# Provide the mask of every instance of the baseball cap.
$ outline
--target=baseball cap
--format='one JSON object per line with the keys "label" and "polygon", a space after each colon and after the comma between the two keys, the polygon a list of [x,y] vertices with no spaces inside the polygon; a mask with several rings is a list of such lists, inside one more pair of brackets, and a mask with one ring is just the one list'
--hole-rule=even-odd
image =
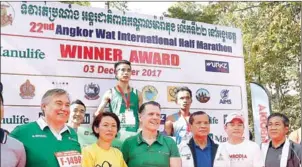
{"label": "baseball cap", "polygon": [[227,116],[225,121],[225,125],[228,123],[232,122],[234,119],[238,119],[242,121],[244,124],[244,118],[242,114],[234,112],[234,113],[227,114],[229,115]]}

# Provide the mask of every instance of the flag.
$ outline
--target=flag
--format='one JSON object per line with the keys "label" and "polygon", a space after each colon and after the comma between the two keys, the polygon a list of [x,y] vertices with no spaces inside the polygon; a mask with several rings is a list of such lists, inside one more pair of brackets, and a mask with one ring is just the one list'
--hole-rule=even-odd
{"label": "flag", "polygon": [[271,112],[270,101],[269,96],[267,92],[264,87],[257,83],[252,82],[251,84],[250,82],[251,92],[252,106],[253,114],[254,126],[255,138],[255,142],[260,145],[262,143],[267,143],[269,139],[266,124],[267,126],[267,119]]}

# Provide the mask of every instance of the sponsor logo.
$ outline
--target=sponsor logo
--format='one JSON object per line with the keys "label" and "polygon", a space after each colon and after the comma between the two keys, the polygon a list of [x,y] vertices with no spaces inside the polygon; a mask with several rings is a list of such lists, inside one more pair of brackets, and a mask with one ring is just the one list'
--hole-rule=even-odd
{"label": "sponsor logo", "polygon": [[215,135],[211,133],[209,135],[212,140],[215,140],[219,142],[226,142],[227,141],[227,137],[225,137],[221,135]]}
{"label": "sponsor logo", "polygon": [[47,138],[47,136],[45,135],[40,134],[36,134],[31,136],[33,137],[31,138]]}
{"label": "sponsor logo", "polygon": [[225,124],[227,116],[229,115],[225,114],[223,116],[224,120],[224,124]]}
{"label": "sponsor logo", "polygon": [[218,159],[217,157],[217,161],[223,161],[224,159],[222,154],[220,152]]}
{"label": "sponsor logo", "polygon": [[86,84],[84,88],[84,91],[86,95],[85,96],[86,99],[91,100],[95,100],[99,98],[99,96],[100,88],[98,84],[90,83],[91,84]]}
{"label": "sponsor logo", "polygon": [[29,118],[25,117],[25,115],[12,115],[11,117],[7,117],[2,119],[2,124],[25,124],[29,123]]}
{"label": "sponsor logo", "polygon": [[211,60],[207,60],[205,61],[206,71],[211,72],[229,73],[229,64],[228,62],[216,61]]}
{"label": "sponsor logo", "polygon": [[45,53],[39,49],[35,49],[29,48],[22,50],[14,50],[6,49],[1,46],[1,56],[4,57],[18,58],[25,59],[44,59],[45,57]]}
{"label": "sponsor logo", "polygon": [[157,90],[154,86],[148,85],[144,87],[143,87],[142,91],[143,97],[145,100],[150,101],[154,101],[156,98],[158,94],[158,91]]}
{"label": "sponsor logo", "polygon": [[53,88],[57,88],[66,89],[69,84],[68,82],[63,82],[65,81],[61,82],[63,81],[52,81]]}
{"label": "sponsor logo", "polygon": [[15,13],[13,7],[7,2],[1,2],[1,27],[4,27],[8,25],[12,25],[15,15]]}
{"label": "sponsor logo", "polygon": [[39,119],[42,115],[43,116],[45,115],[41,112],[39,112]]}
{"label": "sponsor logo", "polygon": [[210,117],[210,124],[218,124],[218,119],[215,117]]}
{"label": "sponsor logo", "polygon": [[267,143],[269,141],[267,127],[266,128],[267,122],[267,118],[268,118],[266,110],[266,107],[260,104],[258,105],[259,117],[260,117],[259,119],[261,134],[260,132],[261,136],[261,142],[263,143]]}
{"label": "sponsor logo", "polygon": [[247,157],[247,155],[243,154],[231,154],[228,156],[232,159],[246,159]]}
{"label": "sponsor logo", "polygon": [[190,160],[192,155],[193,154],[188,153],[186,154],[181,154],[182,157],[185,157],[186,160]]}
{"label": "sponsor logo", "polygon": [[20,87],[20,94],[21,98],[26,99],[31,99],[35,96],[34,91],[35,93],[35,86],[31,84],[29,80],[27,79],[25,83],[23,83]]}
{"label": "sponsor logo", "polygon": [[161,120],[160,124],[165,124],[166,120],[166,114],[161,114]]}
{"label": "sponsor logo", "polygon": [[201,88],[197,90],[196,95],[196,99],[201,103],[207,103],[210,99],[210,95],[209,91],[203,88]]}
{"label": "sponsor logo", "polygon": [[90,124],[90,114],[88,113],[86,113],[84,117],[84,119],[82,123],[83,124]]}
{"label": "sponsor logo", "polygon": [[168,94],[167,98],[168,102],[175,102],[176,100],[176,93],[177,87],[175,86],[168,86],[167,89],[167,96]]}
{"label": "sponsor logo", "polygon": [[221,98],[219,104],[232,104],[231,99],[229,99],[229,90],[227,89],[223,89],[220,93]]}

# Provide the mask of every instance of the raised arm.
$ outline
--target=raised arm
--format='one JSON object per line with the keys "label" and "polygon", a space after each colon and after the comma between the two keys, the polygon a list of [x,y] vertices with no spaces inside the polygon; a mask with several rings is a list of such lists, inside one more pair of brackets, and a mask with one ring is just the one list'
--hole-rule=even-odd
{"label": "raised arm", "polygon": [[100,112],[104,112],[104,110],[107,104],[109,103],[111,96],[112,93],[111,90],[107,90],[104,94],[102,98],[102,101],[101,101],[100,105],[99,105],[97,110],[94,114],[96,117]]}

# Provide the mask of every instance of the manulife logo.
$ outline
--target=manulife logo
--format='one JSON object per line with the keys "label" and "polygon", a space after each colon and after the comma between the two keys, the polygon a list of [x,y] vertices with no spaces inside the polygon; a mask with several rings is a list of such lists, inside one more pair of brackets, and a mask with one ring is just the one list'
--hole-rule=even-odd
{"label": "manulife logo", "polygon": [[34,49],[28,48],[24,50],[11,49],[7,49],[1,46],[1,57],[9,57],[16,58],[33,59],[44,59],[45,57],[45,53],[39,49]]}

